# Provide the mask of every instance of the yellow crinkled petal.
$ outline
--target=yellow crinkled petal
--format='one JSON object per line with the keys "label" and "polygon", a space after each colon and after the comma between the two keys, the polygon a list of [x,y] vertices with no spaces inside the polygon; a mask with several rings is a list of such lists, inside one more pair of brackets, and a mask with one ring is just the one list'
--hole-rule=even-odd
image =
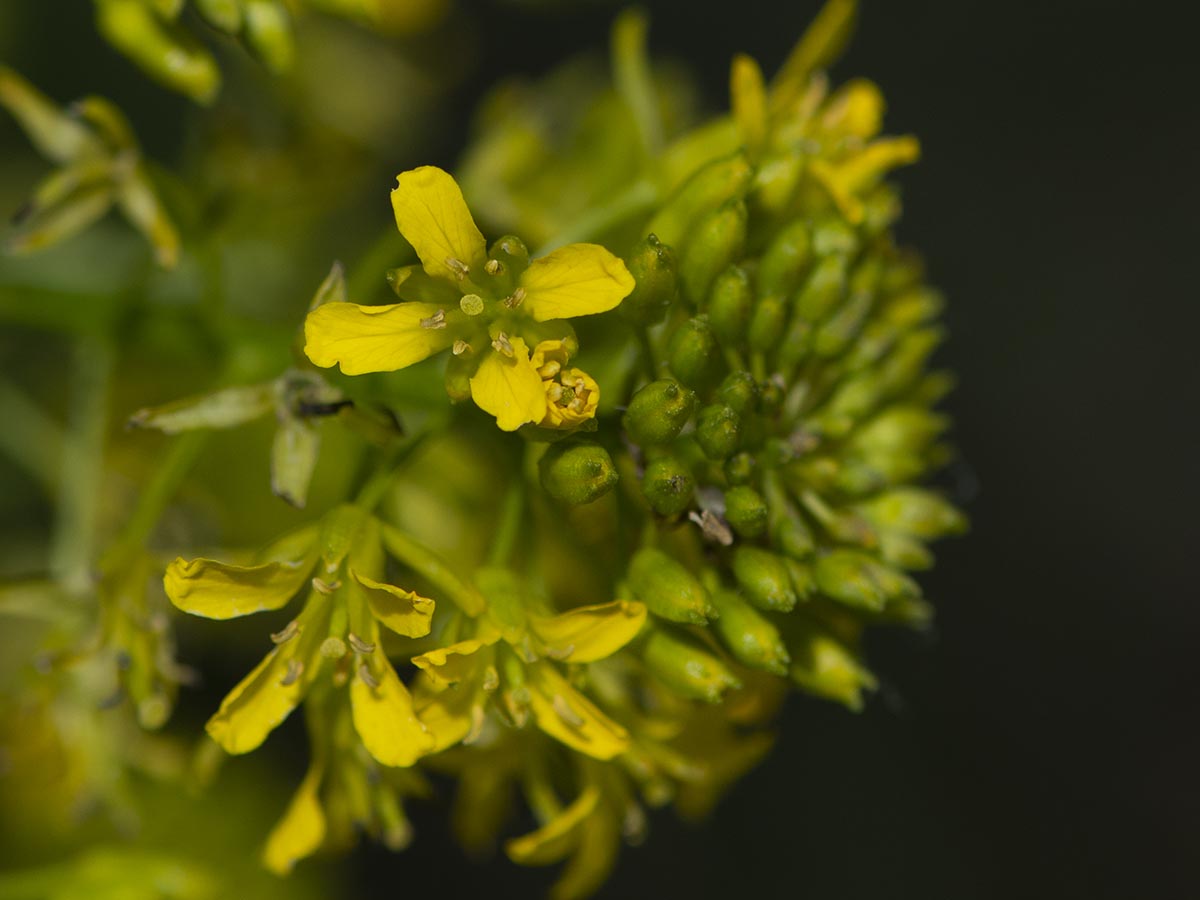
{"label": "yellow crinkled petal", "polygon": [[572,803],[538,830],[506,842],[505,852],[517,864],[535,866],[552,864],[566,857],[577,845],[582,826],[595,810],[600,799],[600,790],[594,785],[589,785]]}
{"label": "yellow crinkled petal", "polygon": [[[316,673],[303,670],[294,678],[289,678],[288,665],[292,658],[281,654],[281,649],[275,649],[225,697],[217,713],[212,716],[206,725],[207,733],[230,754],[242,754],[256,749],[299,703]],[[312,663],[314,668],[320,665],[319,655]]]}
{"label": "yellow crinkled petal", "polygon": [[315,763],[310,767],[283,816],[271,831],[263,851],[262,860],[267,869],[280,876],[288,875],[296,862],[314,853],[320,846],[326,834],[326,820],[317,795],[323,775],[323,767]]}
{"label": "yellow crinkled petal", "polygon": [[472,639],[459,642],[443,648],[438,648],[412,658],[413,664],[422,669],[436,684],[453,684],[472,680],[491,660],[490,654],[478,654],[479,650],[495,642],[497,638],[493,637],[490,641]]}
{"label": "yellow crinkled petal", "polygon": [[581,607],[555,616],[531,616],[530,628],[541,645],[542,652],[556,660],[575,663],[591,662],[608,657],[633,639],[645,622],[647,613],[644,604],[617,599],[609,603]]}
{"label": "yellow crinkled petal", "polygon": [[449,347],[455,338],[444,324],[460,314],[431,303],[406,303],[372,306],[335,302],[322,305],[308,313],[305,323],[305,353],[314,364],[325,368],[339,363],[342,372],[351,375],[398,370],[419,362]]}
{"label": "yellow crinkled petal", "polygon": [[352,570],[351,574],[362,588],[372,613],[378,621],[396,633],[407,637],[418,638],[429,634],[435,606],[434,601],[403,589],[362,576]]}
{"label": "yellow crinkled petal", "polygon": [[545,662],[538,662],[526,667],[527,681],[530,697],[530,706],[539,726],[544,732],[576,750],[601,760],[611,759],[628,749],[629,735],[623,727],[609,718],[585,696],[570,685],[554,666]]}
{"label": "yellow crinkled petal", "polygon": [[601,313],[615,308],[634,289],[635,283],[622,260],[600,245],[578,243],[565,246],[532,262],[520,278],[520,287],[526,290],[522,308],[537,321],[542,321]]}
{"label": "yellow crinkled petal", "polygon": [[530,361],[529,349],[522,339],[514,337],[509,340],[514,355],[510,357],[498,351],[488,352],[475,374],[470,380],[471,397],[481,409],[496,417],[497,424],[503,431],[513,431],[525,424],[540,422],[546,414],[546,396],[541,377]]}
{"label": "yellow crinkled petal", "polygon": [[399,231],[413,247],[429,276],[457,280],[462,273],[449,260],[456,260],[471,269],[482,266],[486,258],[485,242],[471,215],[458,185],[449,174],[437,167],[425,166],[399,174],[397,186],[390,194]]}
{"label": "yellow crinkled petal", "polygon": [[164,576],[164,588],[172,603],[181,610],[199,616],[214,619],[227,619],[281,608],[298,592],[307,580],[312,564],[310,560],[289,562],[270,562],[262,565],[246,566],[229,565],[213,560],[200,558],[189,561],[177,557],[168,567]]}
{"label": "yellow crinkled petal", "polygon": [[[380,648],[377,644],[370,661],[361,663],[350,686],[352,715],[355,728],[369,753],[384,766],[409,767],[433,748],[433,737],[415,714],[411,695]],[[377,685],[373,686],[364,679],[362,670],[365,666]]]}
{"label": "yellow crinkled petal", "polygon": [[455,685],[434,693],[418,694],[414,699],[416,713],[433,737],[433,745],[428,753],[437,753],[465,739],[476,726],[476,716],[482,716],[482,709],[479,705],[479,692],[469,685]]}

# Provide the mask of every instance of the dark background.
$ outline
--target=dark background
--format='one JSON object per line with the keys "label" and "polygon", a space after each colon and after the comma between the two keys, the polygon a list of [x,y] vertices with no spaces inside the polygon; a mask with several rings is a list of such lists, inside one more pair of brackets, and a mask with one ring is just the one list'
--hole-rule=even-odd
{"label": "dark background", "polygon": [[[1199,896],[1200,802],[1194,645],[1200,636],[1200,599],[1191,565],[1200,497],[1196,489],[1196,255],[1198,69],[1193,32],[1171,4],[898,2],[867,1],[856,38],[834,72],[835,80],[863,74],[880,84],[889,100],[888,131],[920,135],[924,160],[900,175],[907,208],[900,235],[926,255],[932,280],[947,292],[950,339],[939,360],[961,378],[948,403],[961,456],[944,477],[974,520],[970,536],[940,545],[938,567],[922,579],[939,612],[934,635],[876,634],[869,656],[884,685],[861,716],[798,696],[789,701],[775,752],[732,791],[708,824],[694,828],[657,813],[646,846],[626,850],[602,897],[995,898],[1166,898]],[[774,71],[819,4],[740,0],[733,2],[650,3],[653,47],[699,70],[711,107],[723,106],[728,60],[742,50]],[[468,865],[444,834],[444,812],[417,809],[418,842],[400,857],[370,847],[356,854],[345,896],[541,896],[551,874],[507,863]],[[442,164],[452,164],[477,93],[502,73],[541,73],[576,50],[602,46],[614,8],[609,4],[568,2],[569,14],[475,1],[484,36],[474,74],[461,90],[461,121],[446,132]],[[166,144],[181,103],[104,53],[105,71],[81,73],[55,60],[15,60],[50,93],[65,98],[93,85],[166,120]],[[42,44],[104,51],[79,9],[41,34]]]}

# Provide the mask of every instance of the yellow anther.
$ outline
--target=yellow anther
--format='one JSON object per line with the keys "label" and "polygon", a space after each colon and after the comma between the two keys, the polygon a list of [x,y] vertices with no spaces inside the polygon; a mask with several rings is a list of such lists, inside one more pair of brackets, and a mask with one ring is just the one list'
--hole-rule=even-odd
{"label": "yellow anther", "polygon": [[445,261],[446,266],[450,269],[458,280],[463,280],[469,275],[470,269],[468,265],[462,261],[454,257],[447,257]]}
{"label": "yellow anther", "polygon": [[504,299],[503,303],[506,308],[513,309],[519,307],[525,298],[526,292],[524,288],[518,287],[513,293]]}
{"label": "yellow anther", "polygon": [[422,328],[435,330],[446,327],[445,309],[439,309],[434,315],[426,318],[422,318],[419,323]]}
{"label": "yellow anther", "polygon": [[460,356],[466,353],[470,352],[471,348],[470,344],[460,339],[456,339],[452,347],[452,354],[455,356]]}
{"label": "yellow anther", "polygon": [[314,576],[312,580],[312,585],[315,590],[325,595],[330,595],[341,586],[340,580],[335,580],[328,582],[318,576]]}
{"label": "yellow anther", "polygon": [[273,643],[280,645],[285,643],[293,638],[300,632],[301,628],[297,620],[291,620],[281,631],[273,633],[269,636]]}
{"label": "yellow anther", "polygon": [[375,644],[367,642],[352,632],[347,635],[347,640],[356,653],[367,655],[373,653],[375,649]]}
{"label": "yellow anther", "polygon": [[507,357],[512,358],[514,355],[514,351],[507,334],[501,331],[495,340],[492,341],[492,347],[498,352]]}
{"label": "yellow anther", "polygon": [[499,260],[493,259],[489,259],[485,264],[484,269],[487,274],[495,276],[504,271],[504,266]]}

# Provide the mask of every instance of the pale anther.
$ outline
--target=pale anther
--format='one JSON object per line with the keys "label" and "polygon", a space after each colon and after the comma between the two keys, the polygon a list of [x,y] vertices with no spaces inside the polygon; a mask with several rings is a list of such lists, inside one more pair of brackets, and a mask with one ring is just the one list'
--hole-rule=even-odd
{"label": "pale anther", "polygon": [[375,648],[375,644],[367,642],[352,632],[347,635],[347,640],[356,653],[363,654],[370,654],[374,652]]}
{"label": "pale anther", "polygon": [[514,351],[508,336],[505,332],[500,332],[495,340],[492,341],[492,347],[501,354],[510,358],[514,356]]}
{"label": "pale anther", "polygon": [[271,641],[276,644],[281,644],[285,643],[297,635],[301,630],[298,621],[293,619],[281,630],[270,635]]}
{"label": "pale anther", "polygon": [[445,314],[445,309],[439,309],[433,316],[421,319],[419,324],[422,328],[434,330],[446,327]]}
{"label": "pale anther", "polygon": [[503,303],[505,307],[512,309],[521,305],[526,295],[525,289],[518,287],[512,294],[504,299]]}
{"label": "pale anther", "polygon": [[379,682],[370,671],[365,663],[360,665],[357,671],[360,679],[369,687],[374,689],[379,687]]}
{"label": "pale anther", "polygon": [[327,595],[331,594],[341,586],[340,580],[326,581],[318,576],[314,576],[312,580],[312,585],[314,589],[320,593]]}
{"label": "pale anther", "polygon": [[280,685],[286,687],[293,685],[297,682],[304,670],[304,665],[300,660],[291,659],[288,663],[285,675],[280,681]]}
{"label": "pale anther", "polygon": [[726,546],[733,544],[733,535],[728,525],[708,510],[698,513],[694,510],[688,513],[689,520],[700,526],[703,535],[707,540]]}
{"label": "pale anther", "polygon": [[460,339],[456,339],[452,347],[452,354],[456,356],[460,356],[470,351],[471,349],[470,344]]}
{"label": "pale anther", "polygon": [[493,276],[501,273],[504,269],[503,265],[499,260],[493,259],[489,259],[485,264],[484,269],[486,273]]}
{"label": "pale anther", "polygon": [[573,709],[562,695],[555,695],[553,699],[552,705],[555,712],[563,722],[572,727],[577,728],[581,727],[584,723],[583,718]]}
{"label": "pale anther", "polygon": [[454,257],[447,257],[445,261],[446,266],[452,271],[457,279],[462,280],[466,278],[470,271],[469,265]]}
{"label": "pale anther", "polygon": [[482,680],[482,687],[484,691],[490,693],[496,690],[500,683],[498,671],[494,666],[489,665],[484,672]]}

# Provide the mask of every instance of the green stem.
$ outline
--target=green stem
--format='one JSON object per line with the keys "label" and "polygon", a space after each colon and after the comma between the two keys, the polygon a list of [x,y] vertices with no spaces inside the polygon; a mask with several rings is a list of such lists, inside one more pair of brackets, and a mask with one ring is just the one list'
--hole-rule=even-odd
{"label": "green stem", "polygon": [[494,566],[506,565],[510,560],[514,552],[519,535],[523,525],[525,509],[525,484],[519,476],[511,481],[502,502],[499,521],[496,526],[490,551],[488,557],[488,564]]}
{"label": "green stem", "polygon": [[659,370],[657,356],[646,328],[640,325],[633,328],[637,340],[639,351],[646,373],[651,381],[657,380]]}
{"label": "green stem", "polygon": [[648,211],[658,201],[658,190],[652,181],[644,179],[636,182],[608,202],[584,212],[578,219],[542,245],[533,255],[542,256],[566,244],[595,239],[606,231],[634,216]]}
{"label": "green stem", "polygon": [[392,556],[423,577],[469,616],[478,617],[486,607],[484,601],[477,589],[461,579],[447,563],[431,549],[421,544],[393,526],[383,522],[382,535],[385,546]]}
{"label": "green stem", "polygon": [[0,379],[0,406],[4,411],[4,427],[0,429],[0,453],[5,453],[37,480],[49,496],[57,492],[59,473],[54,462],[61,457],[64,441],[62,431],[58,424],[22,391],[5,379]]}
{"label": "green stem", "polygon": [[616,89],[628,107],[634,119],[644,151],[650,157],[656,156],[663,144],[663,129],[657,91],[654,84],[646,48],[648,23],[645,14],[632,10],[626,10],[617,19],[613,29],[611,61]]}

